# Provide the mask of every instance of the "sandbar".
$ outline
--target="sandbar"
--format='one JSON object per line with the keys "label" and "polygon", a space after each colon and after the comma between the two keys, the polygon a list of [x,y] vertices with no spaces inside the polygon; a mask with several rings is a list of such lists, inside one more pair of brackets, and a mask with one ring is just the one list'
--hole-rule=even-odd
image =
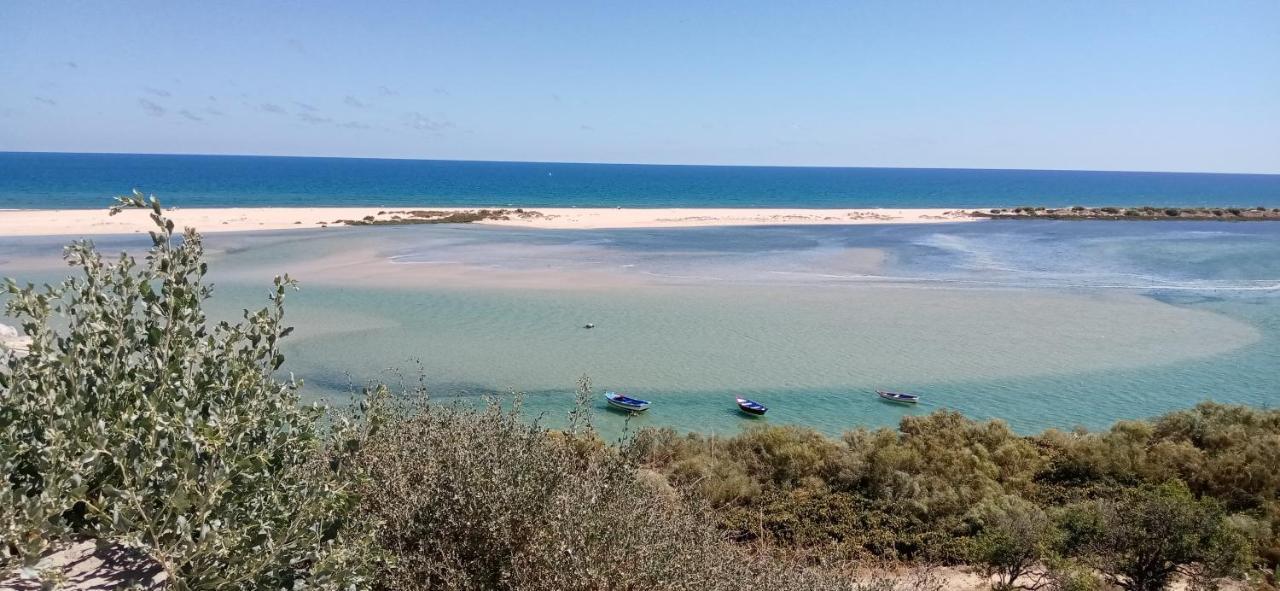
{"label": "sandbar", "polygon": [[[548,229],[598,229],[781,225],[848,225],[906,223],[912,224],[974,221],[965,210],[941,209],[824,209],[610,208],[525,208],[520,215],[512,215],[507,219],[492,219],[474,223]],[[370,216],[380,221],[389,220],[398,213],[416,210],[428,210],[458,212],[473,211],[478,208],[423,207],[368,207],[166,208],[166,214],[180,227],[194,227],[203,233],[292,229],[342,226],[338,220],[360,220]],[[147,210],[127,210],[110,217],[105,209],[0,210],[0,236],[77,236],[144,233],[153,229]]]}

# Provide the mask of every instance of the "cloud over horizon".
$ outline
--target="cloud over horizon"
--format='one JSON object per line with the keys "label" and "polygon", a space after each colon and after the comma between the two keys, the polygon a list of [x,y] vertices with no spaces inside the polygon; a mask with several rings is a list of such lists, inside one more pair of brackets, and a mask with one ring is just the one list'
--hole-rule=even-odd
{"label": "cloud over horizon", "polygon": [[454,127],[453,123],[449,121],[439,120],[433,119],[416,111],[407,113],[403,117],[404,125],[414,130],[432,132],[439,132]]}
{"label": "cloud over horizon", "polygon": [[155,117],[161,117],[165,115],[167,111],[166,108],[154,102],[144,98],[138,98],[137,102],[142,109],[149,115]]}

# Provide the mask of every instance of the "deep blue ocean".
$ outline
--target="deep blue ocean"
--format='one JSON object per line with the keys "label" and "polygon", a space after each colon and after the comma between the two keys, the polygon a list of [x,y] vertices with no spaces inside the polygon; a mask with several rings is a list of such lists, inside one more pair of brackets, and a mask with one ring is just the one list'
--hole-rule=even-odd
{"label": "deep blue ocean", "polygon": [[1009,170],[633,165],[235,156],[24,153],[0,153],[0,208],[105,208],[111,196],[135,189],[158,195],[166,204],[190,207],[277,206],[375,206],[678,207],[720,207],[903,208],[1103,205],[1208,206],[1280,206],[1280,175]]}

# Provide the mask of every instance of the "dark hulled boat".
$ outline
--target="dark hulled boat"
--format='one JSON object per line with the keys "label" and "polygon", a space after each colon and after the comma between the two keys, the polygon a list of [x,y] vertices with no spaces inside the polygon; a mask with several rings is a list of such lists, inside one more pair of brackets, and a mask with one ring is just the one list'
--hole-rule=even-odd
{"label": "dark hulled boat", "polygon": [[744,398],[738,397],[735,399],[739,409],[743,412],[755,416],[762,416],[768,411],[767,407],[757,402]]}

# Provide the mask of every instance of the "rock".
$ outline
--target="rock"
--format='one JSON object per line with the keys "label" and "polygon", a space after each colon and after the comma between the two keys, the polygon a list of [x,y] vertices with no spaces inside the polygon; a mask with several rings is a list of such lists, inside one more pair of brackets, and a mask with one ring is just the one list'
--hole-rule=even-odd
{"label": "rock", "polygon": [[[168,588],[168,575],[159,563],[141,551],[116,543],[104,541],[87,540],[68,544],[47,553],[30,572],[52,574],[61,583],[52,588],[70,591],[105,591],[125,588],[147,590],[159,590]],[[33,578],[24,578],[22,570],[16,570],[0,581],[0,589],[19,591],[36,591],[42,589],[41,582]]]}

